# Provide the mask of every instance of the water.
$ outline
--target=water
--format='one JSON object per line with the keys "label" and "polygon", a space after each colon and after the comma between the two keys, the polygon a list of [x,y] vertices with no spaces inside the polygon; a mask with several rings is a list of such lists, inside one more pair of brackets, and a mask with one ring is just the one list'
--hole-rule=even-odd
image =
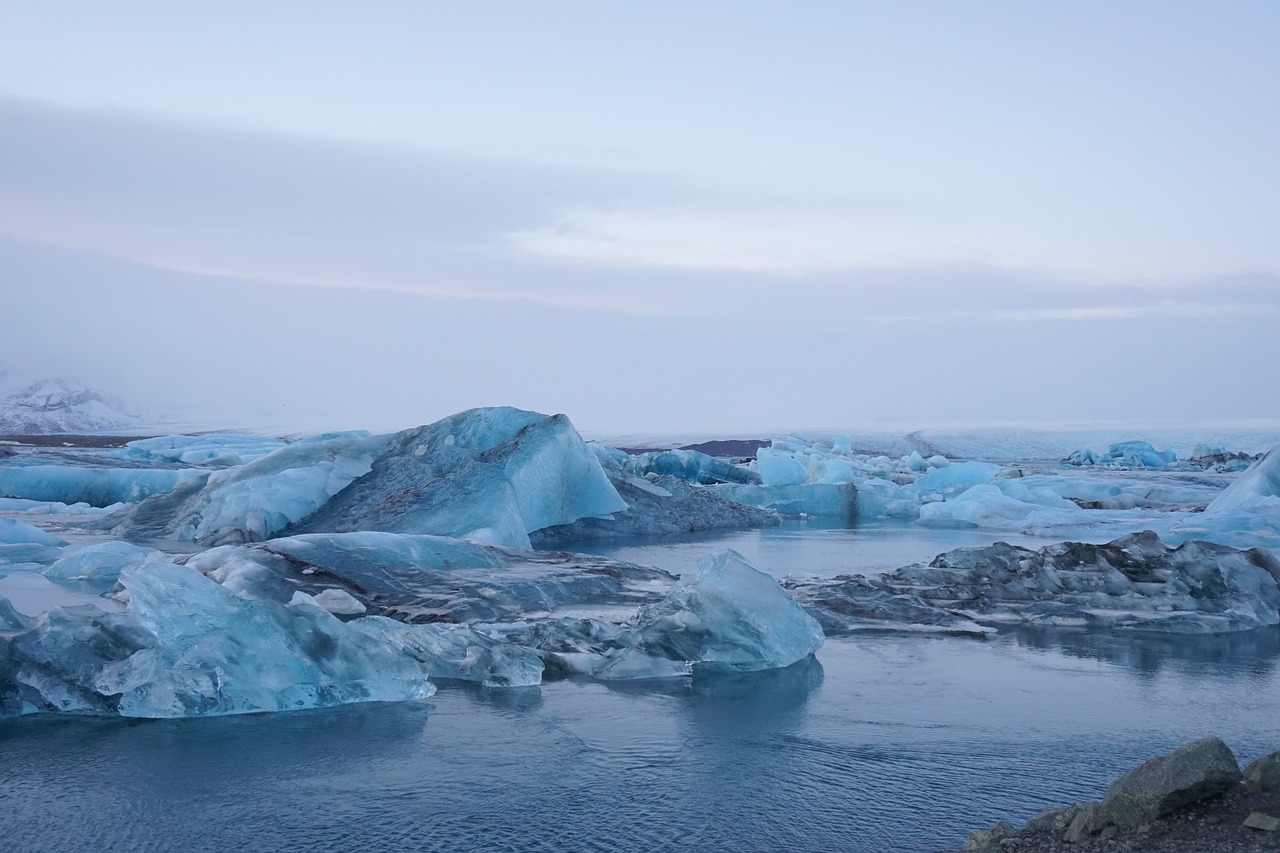
{"label": "water", "polygon": [[960,844],[968,830],[1101,794],[1111,779],[1155,753],[1208,734],[1221,735],[1245,762],[1280,747],[1279,630],[1218,638],[1139,640],[1067,632],[1010,633],[994,641],[883,636],[829,641],[817,658],[781,671],[726,678],[623,684],[565,681],[505,692],[446,684],[429,702],[355,706],[303,713],[146,722],[35,717],[0,724],[0,835],[5,851],[146,850],[775,850],[924,851]]}
{"label": "water", "polygon": [[[695,568],[702,557],[722,548],[733,548],[762,570],[781,578],[791,573],[829,577],[845,574],[871,574],[887,572],[914,562],[928,562],[941,553],[959,547],[985,547],[999,540],[1036,550],[1062,538],[1050,539],[1016,531],[928,528],[916,524],[874,519],[850,528],[813,521],[786,521],[780,526],[692,537],[674,541],[670,539],[624,543],[589,543],[575,546],[576,550],[645,565],[654,565],[680,575]],[[1082,530],[1076,541],[1104,543],[1123,534],[1106,529]]]}

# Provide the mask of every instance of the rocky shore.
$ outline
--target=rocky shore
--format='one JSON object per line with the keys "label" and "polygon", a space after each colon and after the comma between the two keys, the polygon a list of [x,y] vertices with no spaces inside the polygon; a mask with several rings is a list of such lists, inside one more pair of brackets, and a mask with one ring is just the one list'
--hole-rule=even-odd
{"label": "rocky shore", "polygon": [[1185,744],[1172,752],[1149,760],[1114,782],[1101,802],[1077,804],[1032,816],[1021,830],[1004,821],[992,828],[973,831],[965,842],[961,853],[1029,853],[1034,850],[1078,853],[1129,851],[1136,853],[1238,853],[1280,850],[1280,751],[1264,756],[1241,771],[1231,749],[1216,737]]}

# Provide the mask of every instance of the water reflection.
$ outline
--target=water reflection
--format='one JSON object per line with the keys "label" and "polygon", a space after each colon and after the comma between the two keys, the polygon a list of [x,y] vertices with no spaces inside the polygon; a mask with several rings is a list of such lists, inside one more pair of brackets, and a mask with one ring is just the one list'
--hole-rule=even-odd
{"label": "water reflection", "polygon": [[440,691],[455,692],[466,698],[469,702],[495,710],[511,713],[528,713],[540,709],[543,704],[543,695],[541,686],[511,687],[488,687],[476,682],[433,679]]}
{"label": "water reflection", "polygon": [[1104,662],[1147,676],[1169,671],[1198,676],[1268,676],[1274,672],[1280,651],[1280,626],[1251,631],[1214,635],[1129,635],[1110,632],[1046,627],[1022,627],[1007,632],[1010,641],[1020,647],[1036,650],[1057,652],[1074,658]]}

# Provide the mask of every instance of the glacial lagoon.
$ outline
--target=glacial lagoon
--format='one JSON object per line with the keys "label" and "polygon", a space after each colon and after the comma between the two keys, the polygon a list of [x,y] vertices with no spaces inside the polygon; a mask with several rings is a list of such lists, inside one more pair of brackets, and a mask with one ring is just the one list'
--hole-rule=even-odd
{"label": "glacial lagoon", "polygon": [[[800,478],[852,477],[858,487],[858,523],[811,513],[760,527],[771,500],[801,496],[823,509],[855,493],[801,483],[745,485],[762,505],[730,504],[679,478],[635,471],[615,450],[584,447],[566,422],[497,410],[525,439],[458,450],[455,426],[418,428],[393,437],[339,436],[252,449],[220,437],[161,440],[116,452],[19,455],[8,466],[7,518],[0,592],[16,606],[6,637],[44,630],[28,619],[56,604],[72,615],[51,626],[99,657],[80,657],[24,640],[3,674],[9,718],[0,721],[0,812],[7,850],[776,850],[927,851],[958,847],[969,830],[1100,795],[1112,779],[1154,754],[1199,737],[1219,735],[1247,762],[1280,745],[1280,640],[1274,586],[1239,586],[1259,570],[1230,548],[1227,584],[1173,594],[1152,588],[1202,582],[1169,563],[1140,565],[1128,580],[1102,566],[1117,588],[1062,596],[1047,609],[1024,609],[1015,599],[985,613],[1003,626],[981,638],[878,615],[829,636],[813,657],[801,641],[736,646],[755,606],[686,582],[729,548],[755,567],[742,576],[772,597],[793,577],[876,576],[954,550],[1006,542],[1032,551],[1065,539],[1102,544],[1128,532],[1151,528],[1172,543],[1203,534],[1233,545],[1272,544],[1280,525],[1268,467],[1248,476],[1192,470],[1183,463],[1086,471],[872,457],[794,440],[782,444]],[[379,652],[344,678],[348,693],[305,695],[324,707],[273,713],[271,689],[222,703],[224,677],[276,677],[236,648],[263,622]],[[418,644],[413,665],[390,633],[354,636],[351,605],[413,619],[476,622],[460,646]],[[405,701],[359,701],[373,659],[389,661],[424,685],[428,666],[435,694]],[[388,521],[382,507],[416,476],[464,498],[427,501]],[[1103,602],[1137,609],[1141,631],[1064,627]],[[725,530],[653,537],[710,500]],[[576,557],[521,550],[549,522],[575,540]],[[621,529],[564,522],[613,511],[611,486],[651,514],[619,514]],[[1235,479],[1251,489],[1242,508],[1203,512]],[[324,655],[302,648],[281,662],[306,680]],[[693,627],[711,639],[698,658],[671,637]],[[85,604],[115,614],[120,635],[85,620]],[[66,505],[90,485],[116,508]],[[761,598],[765,630],[793,619]],[[1043,584],[1062,563],[1047,563],[1024,578]],[[182,464],[186,471],[156,493],[152,481]],[[164,549],[99,546],[120,537]],[[901,597],[897,587],[875,590],[873,605]],[[1168,610],[1185,610],[1183,622],[1162,624]],[[493,686],[516,673],[530,686]],[[519,633],[524,620],[551,633]],[[630,660],[624,676],[606,663]]]}
{"label": "glacial lagoon", "polygon": [[1077,631],[1011,631],[991,640],[873,635],[829,640],[815,658],[782,670],[687,679],[603,683],[573,679],[513,690],[444,683],[429,701],[353,705],[292,713],[156,721],[30,716],[0,724],[0,806],[9,851],[125,850],[611,850],[662,849],[920,851],[957,847],[969,830],[1100,795],[1112,779],[1154,754],[1210,733],[1223,737],[1243,761],[1259,757],[1280,744],[1280,629],[1204,638],[1120,638]]}

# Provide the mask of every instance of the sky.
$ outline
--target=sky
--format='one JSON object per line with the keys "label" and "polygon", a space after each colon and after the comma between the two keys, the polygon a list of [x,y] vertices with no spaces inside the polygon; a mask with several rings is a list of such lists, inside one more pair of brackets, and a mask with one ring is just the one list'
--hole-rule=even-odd
{"label": "sky", "polygon": [[932,426],[959,423],[1280,419],[1280,156],[1280,6],[1272,2],[1005,2],[395,3],[0,3],[0,366],[8,385],[54,375],[80,379],[146,411],[204,426],[290,430],[411,427],[478,404],[566,412],[581,429],[604,434],[830,428],[886,421]]}

